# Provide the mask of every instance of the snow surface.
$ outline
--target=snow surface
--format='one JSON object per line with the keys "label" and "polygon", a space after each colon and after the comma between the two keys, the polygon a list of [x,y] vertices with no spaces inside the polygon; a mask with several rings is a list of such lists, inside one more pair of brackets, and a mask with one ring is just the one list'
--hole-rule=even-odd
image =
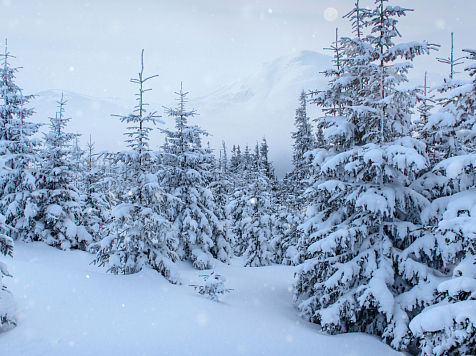
{"label": "snow surface", "polygon": [[412,332],[418,335],[421,335],[426,332],[435,332],[443,330],[457,323],[461,323],[467,320],[474,325],[476,324],[476,300],[467,300],[452,304],[436,305],[432,307],[424,309],[422,313],[417,315],[410,323],[410,328]]}
{"label": "snow surface", "polygon": [[189,284],[203,284],[202,271],[194,270],[189,263],[180,263],[182,285],[172,285],[154,270],[146,269],[135,275],[118,275],[106,274],[104,269],[90,264],[93,255],[79,251],[61,251],[40,243],[26,243],[16,242],[14,258],[0,258],[7,263],[13,278],[4,279],[15,300],[15,316],[18,326],[0,333],[1,356],[38,355],[248,355],[289,355],[376,356],[400,354],[381,342],[378,338],[360,333],[332,336],[321,333],[317,325],[306,322],[298,316],[298,312],[292,303],[292,284],[294,268],[280,265],[256,268],[243,268],[243,259],[233,259],[231,266],[217,263],[216,272],[226,277],[226,287],[235,290],[219,298],[220,302],[216,303],[198,294]]}

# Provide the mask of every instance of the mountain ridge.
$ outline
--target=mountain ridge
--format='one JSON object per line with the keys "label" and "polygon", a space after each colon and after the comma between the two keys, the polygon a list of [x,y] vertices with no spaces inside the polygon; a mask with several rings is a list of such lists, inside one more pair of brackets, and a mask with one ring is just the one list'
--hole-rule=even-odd
{"label": "mountain ridge", "polygon": [[[332,57],[314,51],[304,50],[290,53],[261,65],[235,82],[204,96],[191,98],[187,105],[188,109],[195,108],[200,115],[190,119],[190,123],[200,125],[211,134],[207,139],[213,149],[219,150],[223,139],[230,148],[235,144],[243,146],[248,143],[253,146],[255,141],[260,141],[264,135],[270,147],[270,159],[274,162],[279,177],[291,168],[292,144],[291,133],[294,129],[295,110],[299,105],[299,96],[302,90],[307,91],[325,87],[327,79],[320,73],[332,65]],[[126,115],[133,111],[136,100],[108,97],[100,98],[67,90],[53,89],[37,93],[35,98],[31,100],[30,106],[35,108],[36,112],[32,118],[33,122],[45,122],[57,111],[57,102],[63,94],[66,101],[65,115],[72,118],[66,130],[81,133],[85,138],[92,134],[98,150],[116,151],[126,149],[126,145],[123,141],[128,126],[115,118],[111,118],[111,114]],[[150,146],[154,151],[162,145],[163,138],[158,129],[150,133]],[[174,123],[164,115],[163,120],[167,122],[163,127],[173,128]],[[162,105],[151,102],[149,108],[160,112]],[[317,109],[309,107],[310,117],[314,118],[318,113]],[[80,138],[80,145],[84,146],[84,138]]]}

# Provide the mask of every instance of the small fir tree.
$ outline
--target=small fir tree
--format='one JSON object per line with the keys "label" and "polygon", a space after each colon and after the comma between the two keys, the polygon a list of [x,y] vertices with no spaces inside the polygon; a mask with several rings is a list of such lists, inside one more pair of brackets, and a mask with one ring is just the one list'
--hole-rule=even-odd
{"label": "small fir tree", "polygon": [[38,185],[39,189],[35,194],[35,202],[38,210],[35,227],[32,233],[33,239],[44,241],[48,244],[62,249],[79,248],[85,250],[92,239],[84,227],[80,225],[82,209],[79,192],[74,185],[73,168],[68,156],[71,152],[71,141],[75,139],[75,134],[65,132],[65,127],[70,119],[64,116],[66,100],[62,96],[58,104],[58,111],[55,117],[50,117],[50,130],[45,136],[43,155],[43,164],[41,170],[41,178]]}

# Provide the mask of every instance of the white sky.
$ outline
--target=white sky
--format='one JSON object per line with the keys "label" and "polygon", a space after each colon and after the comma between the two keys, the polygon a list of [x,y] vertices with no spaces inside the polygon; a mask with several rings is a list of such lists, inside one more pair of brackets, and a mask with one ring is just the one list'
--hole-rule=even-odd
{"label": "white sky", "polygon": [[[178,90],[182,80],[190,98],[207,95],[239,79],[262,64],[296,50],[311,50],[332,54],[322,49],[334,41],[336,26],[341,36],[351,36],[351,23],[341,17],[352,9],[355,0],[168,0],[102,0],[92,1],[66,0],[0,0],[0,33],[8,39],[8,50],[17,57],[11,64],[23,67],[17,77],[17,84],[24,89],[25,95],[51,89],[62,89],[99,97],[135,98],[136,86],[128,81],[140,71],[140,51],[145,48],[145,75],[160,74],[159,78],[151,81],[153,91],[146,96],[147,101],[167,106],[175,99],[173,92]],[[436,57],[449,57],[450,32],[455,31],[455,56],[462,56],[462,48],[476,48],[475,0],[391,0],[389,5],[415,9],[400,20],[398,27],[403,37],[402,42],[424,40],[442,45],[440,51],[416,60],[412,77],[422,78],[425,70],[430,71],[429,85],[437,84],[432,77],[439,80],[448,74],[450,68],[437,62]],[[323,16],[329,7],[337,9],[337,20],[331,21]],[[374,7],[374,0],[361,0],[361,6]],[[235,142],[226,142],[230,144],[248,142],[247,137],[237,137]],[[220,132],[212,132],[216,136],[220,136]],[[211,131],[205,124],[204,129]]]}
{"label": "white sky", "polygon": [[[206,95],[237,80],[261,64],[293,51],[305,49],[319,51],[333,40],[335,27],[339,27],[340,35],[350,35],[350,22],[340,17],[353,8],[354,0],[262,0],[258,1],[238,0],[233,1],[221,0],[108,0],[92,1],[62,0],[0,0],[1,20],[0,33],[8,39],[10,52],[17,57],[13,64],[24,67],[17,77],[20,85],[28,93],[57,88],[98,96],[133,98],[136,89],[128,80],[138,74],[141,48],[145,49],[146,74],[159,74],[153,85],[152,101],[167,104],[182,80],[191,97]],[[395,0],[388,4],[416,9],[400,21],[399,28],[404,41],[425,40],[443,45],[438,56],[448,57],[450,32],[455,31],[455,48],[457,52],[466,47],[476,47],[474,17],[476,1],[472,0]],[[333,23],[324,19],[324,12],[329,6],[338,10],[338,17]],[[433,67],[442,72],[448,71],[445,66],[437,63],[433,55],[423,67]],[[361,5],[373,7],[373,0],[361,0]]]}

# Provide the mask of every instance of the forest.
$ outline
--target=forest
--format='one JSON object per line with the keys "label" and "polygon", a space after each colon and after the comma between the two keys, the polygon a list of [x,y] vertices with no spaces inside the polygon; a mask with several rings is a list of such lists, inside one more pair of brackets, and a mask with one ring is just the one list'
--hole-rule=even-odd
{"label": "forest", "polygon": [[[444,82],[430,88],[425,75],[420,86],[405,87],[413,59],[438,49],[439,45],[418,41],[401,42],[397,24],[410,10],[389,4],[388,0],[376,0],[374,8],[355,6],[346,16],[354,29],[350,37],[337,37],[331,45],[335,65],[321,74],[328,79],[328,86],[300,94],[294,119],[292,170],[279,180],[268,157],[270,149],[265,138],[253,147],[224,144],[216,151],[204,143],[209,132],[192,123],[197,111],[188,107],[187,92],[179,88],[176,107],[166,107],[162,113],[147,111],[148,84],[157,76],[148,74],[142,50],[139,77],[130,80],[136,88],[136,105],[127,116],[110,113],[129,126],[125,134],[128,150],[117,152],[96,152],[91,139],[83,149],[77,144],[78,134],[68,133],[68,101],[61,99],[42,139],[38,135],[43,124],[29,122],[34,110],[26,107],[33,95],[25,95],[15,83],[14,57],[5,48],[0,69],[0,227],[1,277],[12,277],[7,267],[16,243],[42,242],[58,250],[81,250],[90,254],[90,261],[113,275],[132,275],[149,268],[156,271],[171,284],[182,284],[179,261],[189,262],[196,270],[205,270],[205,286],[194,285],[199,293],[217,301],[219,296],[232,290],[224,286],[226,279],[212,271],[218,261],[226,265],[239,256],[245,269],[279,265],[294,266],[293,302],[303,320],[318,324],[327,334],[364,333],[374,335],[395,350],[428,356],[476,354],[476,227],[476,125],[476,49],[463,49],[463,57],[438,58],[447,66],[448,74]],[[0,294],[0,324],[15,327],[15,298],[2,278]],[[149,132],[154,129],[164,134],[164,144],[156,152],[149,147]],[[313,121],[306,112],[309,105],[319,106],[323,115]],[[174,129],[164,129],[157,125],[168,118],[175,123]],[[455,79],[456,68],[463,68],[469,79]]]}

